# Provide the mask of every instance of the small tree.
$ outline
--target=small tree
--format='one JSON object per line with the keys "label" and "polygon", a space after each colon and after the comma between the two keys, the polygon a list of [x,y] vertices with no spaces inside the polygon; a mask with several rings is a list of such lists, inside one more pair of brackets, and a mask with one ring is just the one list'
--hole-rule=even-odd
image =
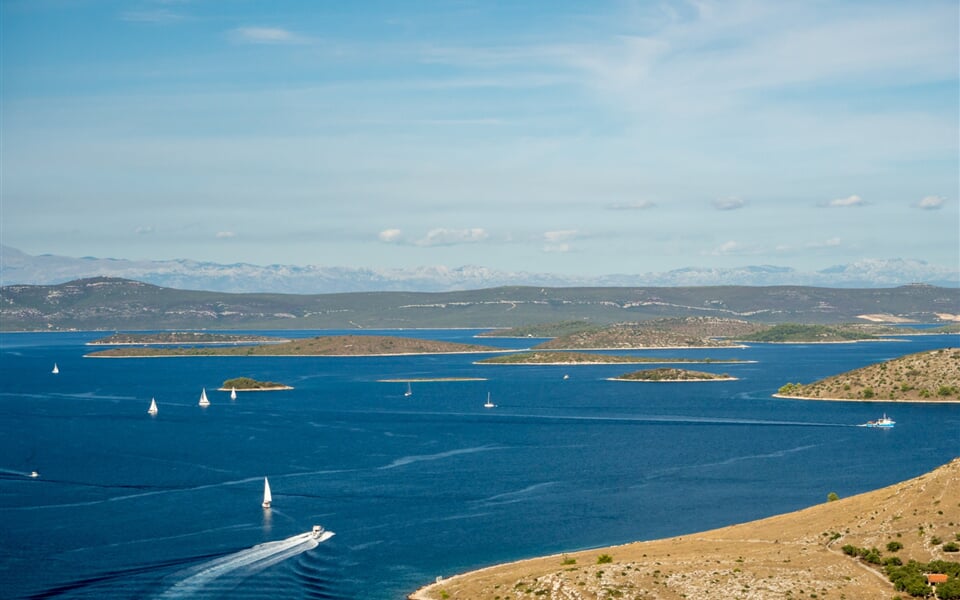
{"label": "small tree", "polygon": [[829,492],[827,496],[827,502],[831,502],[839,500],[839,497],[836,492]]}
{"label": "small tree", "polygon": [[611,563],[613,559],[610,555],[606,554],[602,554],[598,556],[597,560],[597,564],[602,564]]}

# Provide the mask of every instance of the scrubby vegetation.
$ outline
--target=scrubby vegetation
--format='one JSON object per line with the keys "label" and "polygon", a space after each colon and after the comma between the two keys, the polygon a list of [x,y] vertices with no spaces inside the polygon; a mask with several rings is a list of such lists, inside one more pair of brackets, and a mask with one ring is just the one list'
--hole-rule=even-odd
{"label": "scrubby vegetation", "polygon": [[536,346],[536,349],[634,348],[649,347],[722,347],[735,345],[728,338],[737,338],[766,329],[770,326],[733,319],[725,319],[709,317],[687,317],[660,319],[631,323],[620,323],[597,329],[591,329],[565,335]]}
{"label": "scrubby vegetation", "polygon": [[480,360],[478,364],[553,364],[560,363],[567,364],[616,363],[704,363],[708,364],[718,362],[730,363],[741,362],[737,360],[718,360],[709,358],[697,359],[669,357],[612,355],[608,354],[561,351],[549,351],[545,352],[528,352],[505,354]]}
{"label": "scrubby vegetation", "polygon": [[[935,589],[928,584],[926,574],[936,573],[948,575],[947,581],[936,586],[937,599],[960,599],[960,562],[937,560],[926,563],[910,560],[905,564],[896,556],[884,558],[878,548],[861,548],[849,544],[842,547],[843,553],[873,565],[882,565],[886,574],[897,591],[901,591],[915,597],[930,597]],[[888,551],[892,546],[899,550],[903,546],[898,542],[891,542],[887,544]]]}
{"label": "scrubby vegetation", "polygon": [[876,339],[879,334],[891,335],[903,332],[894,328],[873,325],[857,324],[834,326],[787,323],[774,326],[768,329],[739,338],[744,341],[779,343],[793,342],[798,343],[831,342],[858,341]]}
{"label": "scrubby vegetation", "polygon": [[960,401],[960,349],[944,348],[905,356],[834,376],[809,384],[787,383],[778,390],[778,395],[798,397],[843,399],[913,401]]}
{"label": "scrubby vegetation", "polygon": [[224,381],[221,389],[251,390],[270,389],[290,389],[288,385],[274,382],[260,381],[247,377],[239,377]]}
{"label": "scrubby vegetation", "polygon": [[481,333],[477,337],[513,337],[554,338],[575,333],[599,330],[604,327],[584,320],[569,320],[556,322],[542,323],[488,331]]}
{"label": "scrubby vegetation", "polygon": [[659,368],[636,371],[619,376],[615,379],[624,380],[649,381],[672,381],[725,380],[733,379],[727,374],[718,374],[673,368]]}

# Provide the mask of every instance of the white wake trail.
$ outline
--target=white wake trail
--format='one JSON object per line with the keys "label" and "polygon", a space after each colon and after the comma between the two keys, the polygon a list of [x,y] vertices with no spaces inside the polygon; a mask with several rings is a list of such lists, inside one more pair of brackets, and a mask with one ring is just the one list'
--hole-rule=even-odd
{"label": "white wake trail", "polygon": [[265,543],[213,560],[179,573],[174,577],[186,577],[156,597],[160,599],[185,598],[192,597],[203,592],[220,578],[230,575],[241,579],[313,548],[334,536],[334,532],[326,531],[316,538],[312,532],[297,535],[283,540]]}

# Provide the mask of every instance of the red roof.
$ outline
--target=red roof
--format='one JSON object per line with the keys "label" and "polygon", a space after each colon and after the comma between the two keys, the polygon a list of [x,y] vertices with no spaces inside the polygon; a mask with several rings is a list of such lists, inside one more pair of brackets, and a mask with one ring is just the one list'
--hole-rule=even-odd
{"label": "red roof", "polygon": [[948,580],[948,575],[944,574],[926,574],[928,584],[937,584],[944,583]]}

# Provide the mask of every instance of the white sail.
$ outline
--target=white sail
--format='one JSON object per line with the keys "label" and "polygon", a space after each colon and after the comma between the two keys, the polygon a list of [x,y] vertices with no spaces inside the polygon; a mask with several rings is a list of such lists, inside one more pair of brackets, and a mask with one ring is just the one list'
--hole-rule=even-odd
{"label": "white sail", "polygon": [[262,504],[263,508],[270,508],[272,501],[272,496],[268,480],[265,476],[264,481],[264,491],[263,500]]}
{"label": "white sail", "polygon": [[210,403],[205,392],[205,388],[203,388],[201,396],[199,402],[199,406],[208,406],[211,404]]}
{"label": "white sail", "polygon": [[412,395],[412,390],[410,382],[407,382],[407,389],[405,393],[404,392],[404,396],[408,397]]}
{"label": "white sail", "polygon": [[237,397],[236,390],[234,386],[232,389],[231,387],[231,392],[230,396],[231,400],[235,400]]}
{"label": "white sail", "polygon": [[53,374],[57,374],[59,373],[59,369],[57,364],[55,363],[53,367],[52,372]]}
{"label": "white sail", "polygon": [[488,393],[487,400],[485,404],[484,405],[485,408],[492,408],[496,406],[496,405],[492,403],[489,391]]}
{"label": "white sail", "polygon": [[155,415],[158,413],[158,408],[154,398],[151,398],[151,403],[148,409],[148,414]]}

